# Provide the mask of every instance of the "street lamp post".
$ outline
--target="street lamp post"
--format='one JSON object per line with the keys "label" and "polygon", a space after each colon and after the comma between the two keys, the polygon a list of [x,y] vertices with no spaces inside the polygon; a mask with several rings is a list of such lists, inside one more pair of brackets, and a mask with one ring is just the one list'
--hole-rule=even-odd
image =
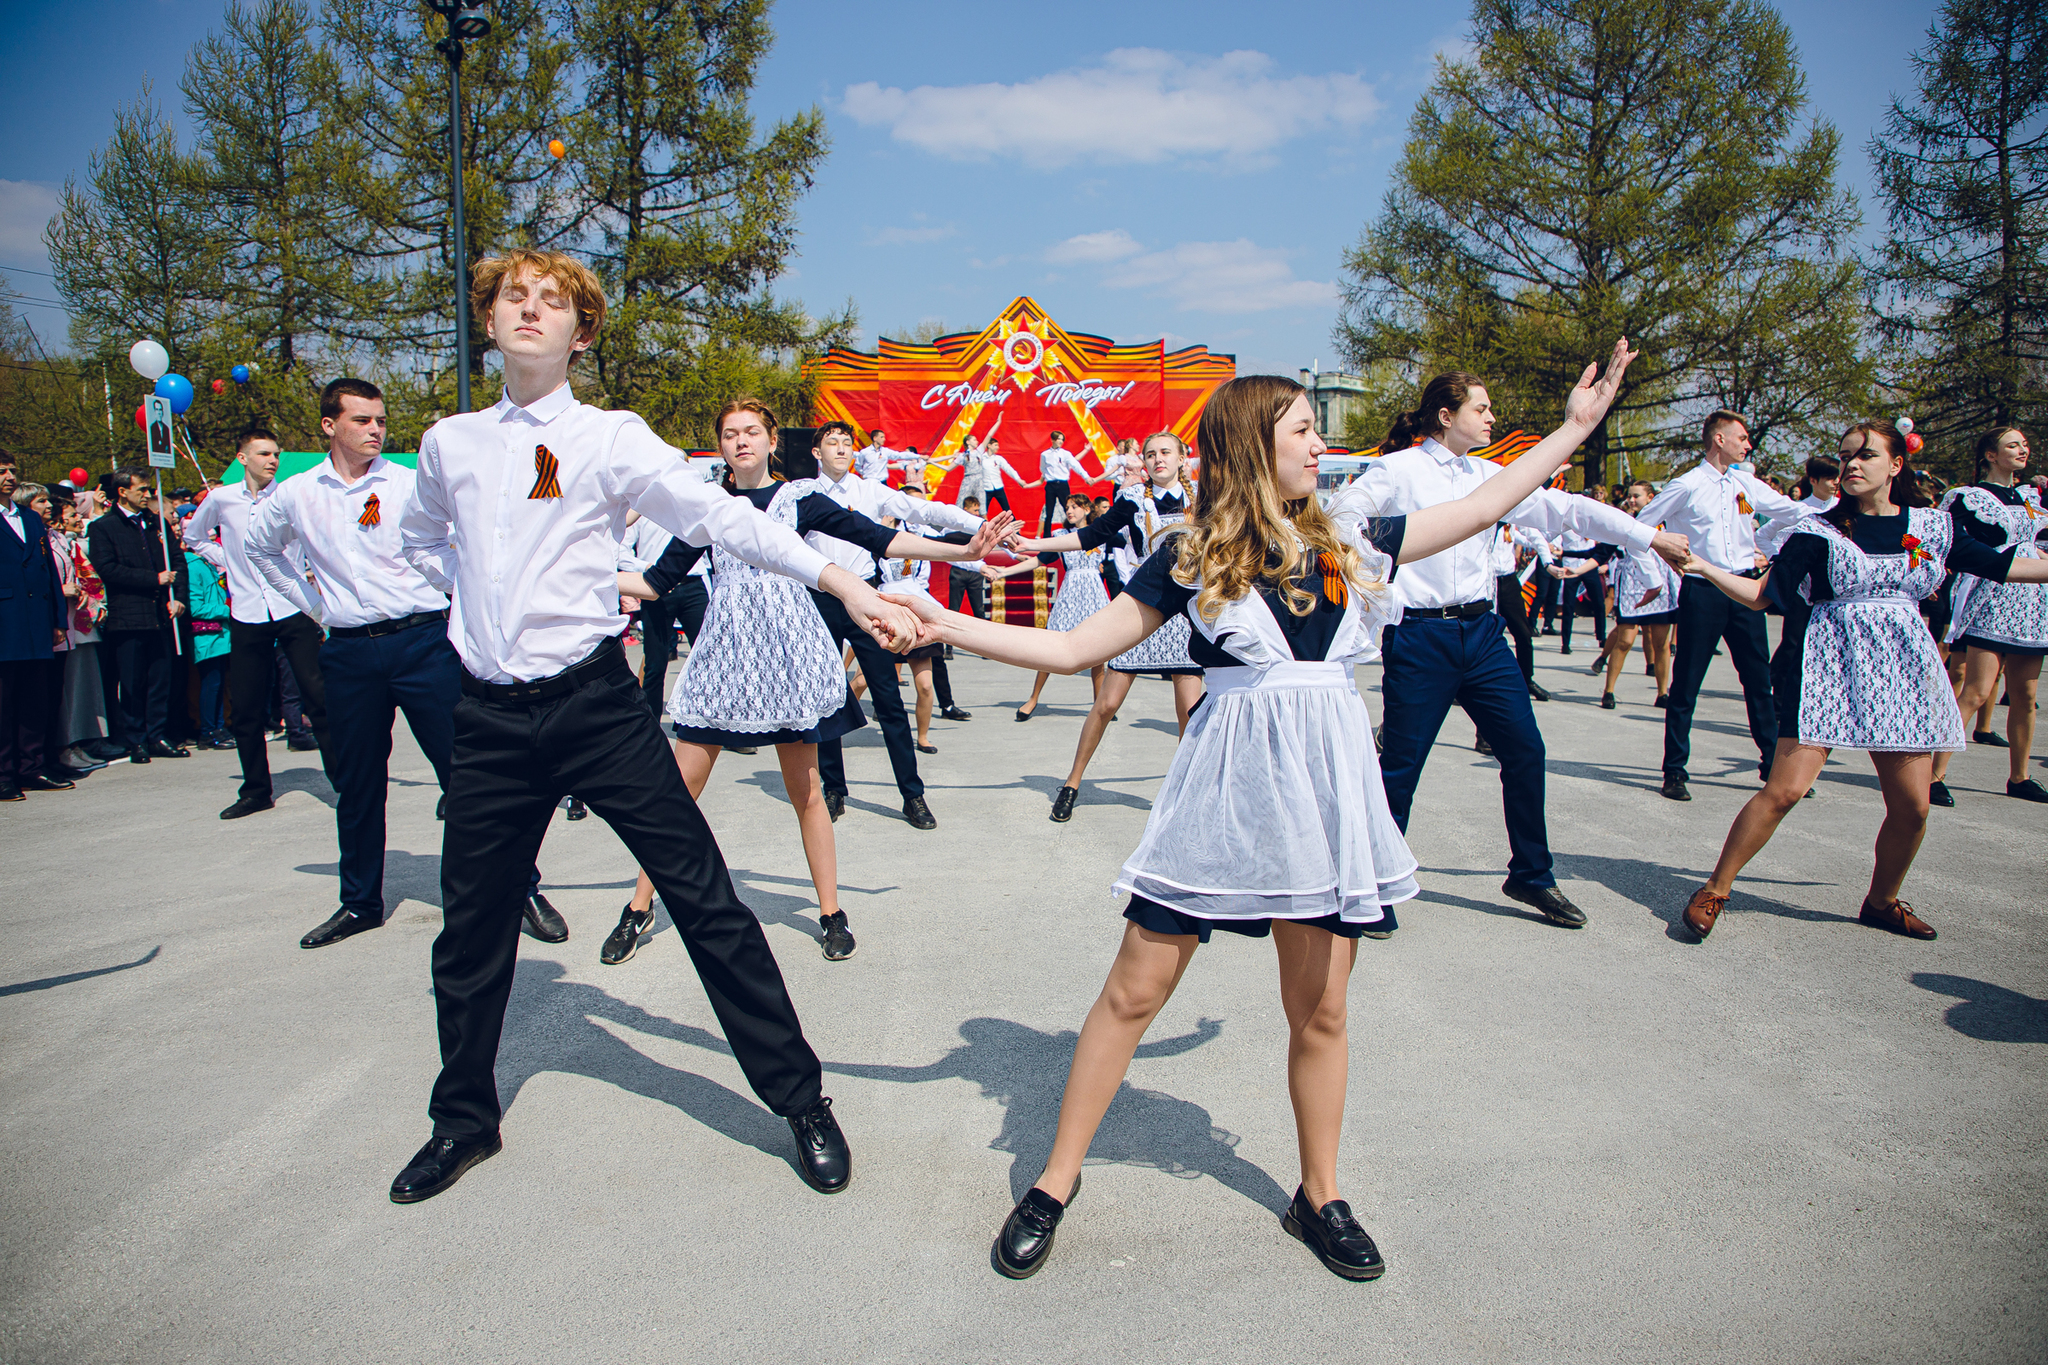
{"label": "street lamp post", "polygon": [[449,63],[449,160],[451,184],[451,220],[457,360],[457,412],[471,410],[469,377],[470,327],[466,249],[461,121],[460,71],[465,52],[465,42],[485,38],[492,26],[489,4],[467,3],[463,0],[430,0],[433,9],[446,19],[449,34],[436,45]]}

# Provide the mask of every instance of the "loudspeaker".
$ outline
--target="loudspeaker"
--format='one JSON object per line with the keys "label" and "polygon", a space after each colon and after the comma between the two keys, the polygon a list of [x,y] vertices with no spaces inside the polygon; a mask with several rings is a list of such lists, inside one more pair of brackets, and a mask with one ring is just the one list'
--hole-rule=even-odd
{"label": "loudspeaker", "polygon": [[778,432],[778,446],[777,451],[783,476],[791,482],[818,477],[820,472],[816,456],[817,434],[815,427],[781,427]]}

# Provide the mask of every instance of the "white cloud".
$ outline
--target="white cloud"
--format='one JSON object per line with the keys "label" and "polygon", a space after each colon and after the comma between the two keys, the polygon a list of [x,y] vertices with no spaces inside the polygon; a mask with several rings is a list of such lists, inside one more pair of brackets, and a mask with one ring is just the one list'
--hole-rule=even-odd
{"label": "white cloud", "polygon": [[1334,129],[1356,129],[1374,118],[1382,108],[1370,85],[1355,74],[1275,76],[1273,59],[1254,50],[1193,59],[1156,49],[1131,48],[1112,51],[1096,66],[1060,72],[1013,84],[922,86],[907,90],[867,81],[848,87],[841,103],[844,112],[864,126],[886,126],[895,140],[962,161],[1013,156],[1042,169],[1082,162],[1117,164],[1158,162],[1178,157],[1211,157],[1234,163],[1254,161],[1290,139]]}
{"label": "white cloud", "polygon": [[1246,239],[1224,242],[1185,242],[1162,250],[1148,251],[1122,228],[1069,238],[1046,251],[1047,259],[1056,264],[1097,264],[1105,267],[1100,283],[1106,288],[1137,289],[1169,301],[1181,310],[1225,314],[1241,314],[1289,308],[1330,306],[1337,299],[1334,283],[1296,279],[1286,251],[1260,246]]}
{"label": "white cloud", "polygon": [[870,235],[867,244],[873,246],[913,245],[930,243],[957,236],[957,228],[950,224],[945,226],[907,227],[890,226]]}
{"label": "white cloud", "polygon": [[45,249],[42,236],[45,226],[59,208],[58,187],[39,182],[0,179],[0,256],[15,258],[42,258]]}

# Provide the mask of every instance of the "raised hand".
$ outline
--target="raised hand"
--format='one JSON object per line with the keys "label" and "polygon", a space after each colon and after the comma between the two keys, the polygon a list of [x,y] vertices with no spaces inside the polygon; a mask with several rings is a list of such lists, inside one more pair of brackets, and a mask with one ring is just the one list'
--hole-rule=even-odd
{"label": "raised hand", "polygon": [[1615,399],[1628,366],[1640,353],[1629,350],[1624,336],[1617,340],[1605,371],[1595,380],[1597,365],[1589,363],[1565,402],[1565,421],[1569,424],[1589,429],[1598,425]]}
{"label": "raised hand", "polygon": [[986,518],[966,547],[969,559],[980,559],[985,557],[1001,544],[1017,535],[1018,519],[1006,511]]}

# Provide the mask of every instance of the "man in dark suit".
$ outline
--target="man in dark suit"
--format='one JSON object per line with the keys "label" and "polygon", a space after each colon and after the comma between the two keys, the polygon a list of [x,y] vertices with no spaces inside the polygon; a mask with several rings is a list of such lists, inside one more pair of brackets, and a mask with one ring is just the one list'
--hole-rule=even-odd
{"label": "man in dark suit", "polygon": [[172,679],[170,628],[184,604],[175,597],[185,575],[184,551],[174,539],[166,550],[160,519],[150,506],[154,496],[147,469],[126,468],[106,477],[105,483],[115,505],[88,527],[88,556],[106,591],[102,660],[114,668],[119,688],[119,705],[108,718],[116,742],[128,751],[130,762],[147,763],[154,757],[187,757],[190,750],[166,741]]}
{"label": "man in dark suit", "polygon": [[49,710],[50,663],[56,643],[63,638],[65,605],[44,522],[29,505],[15,503],[17,473],[13,457],[0,450],[0,801],[20,801],[28,790],[54,791],[72,788],[71,780],[44,770],[58,758],[44,748]]}

